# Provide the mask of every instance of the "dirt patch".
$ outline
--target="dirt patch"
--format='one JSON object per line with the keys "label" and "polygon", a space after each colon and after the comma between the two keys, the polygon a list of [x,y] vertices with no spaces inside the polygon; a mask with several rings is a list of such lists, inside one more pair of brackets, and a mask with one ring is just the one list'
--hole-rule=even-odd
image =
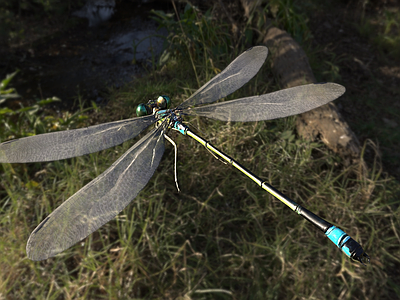
{"label": "dirt patch", "polygon": [[110,86],[118,86],[131,81],[145,72],[143,65],[160,55],[164,40],[160,37],[168,33],[164,30],[157,30],[157,23],[148,19],[149,12],[152,7],[124,1],[117,9],[111,20],[95,28],[89,28],[86,19],[76,20],[78,24],[68,29],[60,29],[46,30],[50,35],[46,37],[35,37],[36,42],[11,48],[7,54],[9,61],[1,73],[2,78],[8,73],[12,72],[17,68],[21,70],[13,83],[21,95],[26,99],[46,98],[56,96],[63,100],[65,107],[70,107],[70,100],[74,99],[78,94],[83,95],[86,99],[100,102],[105,99],[100,95]]}

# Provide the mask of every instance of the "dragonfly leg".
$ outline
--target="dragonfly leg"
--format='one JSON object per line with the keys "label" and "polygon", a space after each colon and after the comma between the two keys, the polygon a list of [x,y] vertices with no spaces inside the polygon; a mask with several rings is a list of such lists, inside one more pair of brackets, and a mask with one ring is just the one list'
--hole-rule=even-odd
{"label": "dragonfly leg", "polygon": [[165,134],[164,133],[164,137],[174,146],[175,152],[174,170],[174,174],[175,182],[178,192],[180,192],[180,189],[178,184],[177,173],[177,147],[175,142],[169,137]]}

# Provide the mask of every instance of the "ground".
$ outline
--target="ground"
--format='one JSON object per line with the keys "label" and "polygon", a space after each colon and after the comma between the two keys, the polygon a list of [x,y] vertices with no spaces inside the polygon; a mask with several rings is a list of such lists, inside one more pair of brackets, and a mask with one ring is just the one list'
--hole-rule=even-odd
{"label": "ground", "polygon": [[[398,150],[400,145],[400,136],[399,132],[400,118],[400,58],[389,54],[384,50],[379,50],[377,46],[372,43],[371,39],[360,34],[360,15],[356,13],[361,11],[358,3],[348,3],[338,2],[326,9],[322,9],[310,19],[309,24],[314,38],[312,43],[316,52],[322,52],[321,57],[330,57],[338,68],[338,82],[344,85],[347,91],[344,97],[336,101],[341,112],[363,145],[369,140],[379,146],[384,164],[384,168],[390,175],[400,179],[400,158]],[[377,19],[389,8],[379,3],[366,12],[369,18]],[[379,26],[370,29],[379,32]]]}
{"label": "ground", "polygon": [[[398,12],[398,2],[392,1],[369,1],[364,10],[362,4],[356,1],[339,1],[332,5],[314,4],[310,0],[297,7],[299,14],[303,14],[312,35],[311,47],[307,50],[312,57],[311,62],[318,80],[335,81],[344,85],[347,91],[344,97],[336,101],[342,114],[358,137],[362,146],[369,140],[377,146],[382,157],[384,171],[400,180],[400,156],[398,150],[400,143],[399,125],[400,121],[400,57],[380,47],[379,43],[374,43],[373,36],[368,34],[368,30],[379,32],[384,15]],[[150,9],[172,9],[171,5],[155,2],[146,5],[125,1],[117,1],[117,13],[109,22],[96,29],[88,29],[87,21],[69,17],[58,20],[37,20],[31,16],[24,19],[26,26],[24,38],[14,43],[10,49],[2,49],[3,58],[6,54],[9,60],[1,62],[3,66],[1,76],[12,72],[17,68],[22,69],[15,81],[18,92],[28,99],[42,97],[57,96],[70,106],[66,100],[83,94],[86,99],[100,102],[105,100],[102,94],[108,85],[118,86],[122,82],[132,80],[130,74],[144,70],[129,61],[121,62],[109,55],[104,55],[104,50],[115,32],[127,30],[132,19],[148,15]],[[366,148],[366,158],[372,160],[375,154],[371,147]],[[395,18],[390,30],[400,30]]]}

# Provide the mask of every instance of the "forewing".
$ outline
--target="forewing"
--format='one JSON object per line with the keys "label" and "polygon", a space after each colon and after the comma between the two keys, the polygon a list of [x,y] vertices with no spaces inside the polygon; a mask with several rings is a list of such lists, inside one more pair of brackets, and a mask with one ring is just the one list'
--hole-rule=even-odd
{"label": "forewing", "polygon": [[294,87],[259,96],[254,96],[198,107],[182,110],[185,114],[202,116],[223,121],[238,121],[242,122],[267,120],[285,117],[302,113],[314,109],[338,98],[345,92],[345,88],[339,84],[331,83],[324,83],[322,84],[312,84]]}
{"label": "forewing", "polygon": [[202,104],[211,103],[232,93],[241,87],[257,74],[257,73],[263,64],[268,54],[268,49],[263,46],[257,46],[247,50],[239,56],[220,73],[204,85],[179,106],[177,108],[185,108],[196,105]]}
{"label": "forewing", "polygon": [[29,162],[52,161],[74,157],[99,151],[122,143],[133,138],[150,125],[156,121],[155,117],[152,115],[143,117],[129,119],[107,123],[97,125],[79,129],[55,132],[44,134],[8,141],[0,144],[0,162],[5,163],[18,163]]}
{"label": "forewing", "polygon": [[160,161],[164,151],[164,137],[162,125],[149,133],[132,147],[107,170],[68,199],[39,224],[29,237],[26,248],[28,257],[33,260],[43,260],[53,256],[68,248],[84,238],[112,219],[130,203],[144,187],[152,176]]}

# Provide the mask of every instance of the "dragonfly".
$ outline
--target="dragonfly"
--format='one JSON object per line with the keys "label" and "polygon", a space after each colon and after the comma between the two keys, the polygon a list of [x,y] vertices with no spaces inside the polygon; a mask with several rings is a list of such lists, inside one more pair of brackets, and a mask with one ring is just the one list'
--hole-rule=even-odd
{"label": "dragonfly", "polygon": [[160,96],[156,99],[138,105],[136,111],[137,117],[78,129],[48,133],[8,141],[0,144],[0,163],[23,163],[53,161],[79,156],[95,152],[120,144],[137,136],[150,125],[155,124],[154,128],[138,141],[105,171],[65,201],[42,221],[30,235],[26,248],[28,258],[35,261],[43,260],[52,257],[77,243],[114,218],[134,199],[150,180],[159,164],[165,150],[165,140],[170,138],[165,134],[170,130],[175,130],[194,139],[223,161],[231,165],[255,182],[263,189],[285,204],[292,210],[303,217],[319,229],[348,257],[363,264],[370,259],[363,249],[361,245],[343,231],[295,202],[255,175],[229,156],[192,131],[182,122],[185,116],[200,116],[223,121],[245,122],[269,120],[303,113],[325,104],[338,98],[345,92],[345,87],[335,83],[309,84],[281,90],[271,93],[209,104],[229,95],[241,87],[257,74],[267,57],[268,49],[263,46],[255,46],[242,53],[222,71],[175,108],[170,108],[171,100],[168,96]]}

